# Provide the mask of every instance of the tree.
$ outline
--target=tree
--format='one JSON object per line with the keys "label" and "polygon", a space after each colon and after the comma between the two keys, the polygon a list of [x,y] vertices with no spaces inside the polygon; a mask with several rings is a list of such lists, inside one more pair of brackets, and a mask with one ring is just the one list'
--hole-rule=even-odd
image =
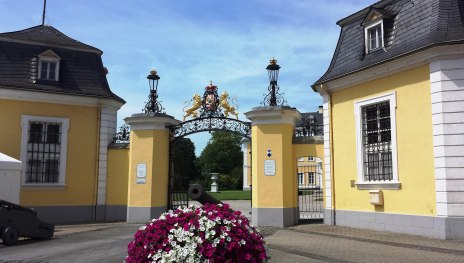
{"label": "tree", "polygon": [[[221,131],[212,132],[212,136],[211,138],[199,157],[198,164],[200,169],[209,176],[209,173],[214,172],[219,173],[223,175],[227,175],[229,178],[222,180],[228,184],[227,186],[240,189],[241,185],[243,170],[243,154],[241,150],[241,143],[240,145],[241,138],[240,136],[232,133]],[[235,180],[230,178],[232,176]]]}
{"label": "tree", "polygon": [[190,139],[186,138],[180,138],[172,143],[172,163],[174,167],[174,171],[177,184],[181,187],[187,187],[190,181],[198,179],[200,177],[200,173],[196,167],[195,162],[196,158],[195,153],[195,147],[193,143]]}

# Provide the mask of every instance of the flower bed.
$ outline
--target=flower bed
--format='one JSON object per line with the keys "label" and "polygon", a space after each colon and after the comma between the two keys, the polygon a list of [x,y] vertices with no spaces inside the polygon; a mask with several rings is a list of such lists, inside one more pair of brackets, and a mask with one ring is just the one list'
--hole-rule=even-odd
{"label": "flower bed", "polygon": [[206,204],[202,207],[194,206],[180,208],[174,211],[163,213],[158,219],[154,219],[143,226],[135,233],[134,239],[128,246],[128,255],[125,262],[254,262],[265,262],[269,259],[263,238],[257,229],[251,226],[247,218],[238,211],[233,211],[228,204],[222,204],[214,205]]}

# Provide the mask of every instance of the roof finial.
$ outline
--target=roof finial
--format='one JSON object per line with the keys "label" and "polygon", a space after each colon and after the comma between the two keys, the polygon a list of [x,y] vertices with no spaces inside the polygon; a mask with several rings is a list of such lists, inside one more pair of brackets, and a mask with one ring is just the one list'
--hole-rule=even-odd
{"label": "roof finial", "polygon": [[44,0],[43,10],[42,19],[42,26],[43,26],[45,21],[46,7],[46,0]]}

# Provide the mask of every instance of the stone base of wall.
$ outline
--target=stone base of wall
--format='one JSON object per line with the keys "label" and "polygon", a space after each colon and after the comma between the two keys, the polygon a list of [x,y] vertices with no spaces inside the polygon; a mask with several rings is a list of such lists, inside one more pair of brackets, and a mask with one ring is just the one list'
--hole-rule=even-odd
{"label": "stone base of wall", "polygon": [[131,206],[127,207],[127,222],[130,223],[145,223],[155,218],[158,218],[162,213],[166,212],[166,208],[165,206],[161,207],[129,207]]}
{"label": "stone base of wall", "polygon": [[324,216],[323,221],[324,219],[324,224],[331,225],[335,225],[333,214],[334,211],[331,209],[324,209]]}
{"label": "stone base of wall", "polygon": [[37,217],[44,222],[54,224],[69,224],[82,223],[105,222],[109,222],[126,221],[127,213],[127,206],[109,205],[100,205],[96,206],[29,206],[37,211]]}
{"label": "stone base of wall", "polygon": [[425,216],[398,214],[381,213],[357,211],[337,210],[335,212],[335,220],[330,220],[327,216],[333,216],[332,210],[326,208],[325,213],[324,224],[330,224],[334,221],[336,225],[366,229],[416,235],[443,239],[464,240],[464,217],[443,217]]}
{"label": "stone base of wall", "polygon": [[255,226],[266,226],[285,227],[292,226],[298,223],[298,207],[294,208],[252,208],[252,224]]}
{"label": "stone base of wall", "polygon": [[121,205],[106,205],[105,214],[105,221],[108,222],[126,221],[127,219],[127,206]]}
{"label": "stone base of wall", "polygon": [[47,223],[56,224],[65,224],[86,223],[95,222],[95,206],[92,205],[88,206],[27,206],[34,209],[37,213],[37,217],[41,220]]}

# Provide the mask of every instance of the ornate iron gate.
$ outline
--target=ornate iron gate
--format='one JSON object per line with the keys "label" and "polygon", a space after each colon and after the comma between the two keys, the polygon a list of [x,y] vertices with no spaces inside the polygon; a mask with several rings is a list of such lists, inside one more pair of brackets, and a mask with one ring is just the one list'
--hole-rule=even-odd
{"label": "ornate iron gate", "polygon": [[[177,173],[172,161],[174,145],[178,139],[194,133],[217,131],[225,131],[234,133],[246,138],[251,139],[251,123],[238,120],[238,114],[235,107],[231,106],[228,101],[229,98],[227,92],[223,92],[219,97],[217,87],[212,84],[206,87],[202,99],[199,95],[195,95],[191,100],[191,108],[185,109],[184,121],[175,126],[170,128],[171,139],[170,146],[170,152],[169,154],[170,162],[168,196],[168,209],[175,209],[180,206],[187,205],[189,200],[187,193],[190,181],[190,177],[182,177]],[[228,118],[229,114],[235,116],[236,119]],[[194,117],[192,119],[185,121],[186,117]]]}
{"label": "ornate iron gate", "polygon": [[175,144],[179,142],[179,140],[171,140],[169,148],[169,164],[170,162],[168,193],[168,210],[173,210],[180,206],[188,206],[188,199],[187,192],[189,185],[190,177],[186,177],[176,171],[175,166],[173,161],[174,155]]}
{"label": "ornate iron gate", "polygon": [[177,139],[184,137],[188,135],[201,132],[224,131],[235,133],[251,140],[251,124],[248,122],[244,122],[234,119],[222,117],[208,117],[206,118],[199,118],[180,123],[180,124],[171,128],[170,154],[169,152],[170,159],[169,184],[168,192],[169,190],[168,199],[168,209],[175,209],[180,206],[188,205],[188,200],[187,192],[190,181],[190,177],[183,177],[178,173],[176,173],[176,169],[172,161],[174,153],[173,151],[174,145],[178,140]]}
{"label": "ornate iron gate", "polygon": [[313,165],[309,165],[298,165],[297,168],[298,195],[299,209],[299,221],[317,220],[319,221],[323,219],[323,198],[322,175],[322,170],[321,166],[317,164]]}

